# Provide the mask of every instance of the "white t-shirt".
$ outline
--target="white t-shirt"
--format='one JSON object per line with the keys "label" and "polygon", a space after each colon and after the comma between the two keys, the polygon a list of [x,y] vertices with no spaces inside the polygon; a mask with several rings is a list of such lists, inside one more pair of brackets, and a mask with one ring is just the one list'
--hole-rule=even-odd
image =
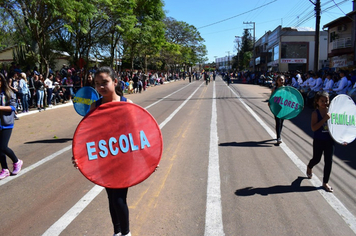
{"label": "white t-shirt", "polygon": [[48,77],[44,82],[45,86],[48,88],[52,88],[53,89],[54,88],[53,84],[53,80],[52,82]]}

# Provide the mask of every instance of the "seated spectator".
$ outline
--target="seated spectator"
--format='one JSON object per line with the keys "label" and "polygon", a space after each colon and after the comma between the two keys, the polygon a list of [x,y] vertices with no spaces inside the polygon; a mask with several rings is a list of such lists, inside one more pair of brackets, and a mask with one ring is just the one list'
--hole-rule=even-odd
{"label": "seated spectator", "polygon": [[[328,73],[330,74],[327,74],[327,76],[324,82],[325,86],[324,84],[323,91],[325,91],[329,93],[332,91],[334,83],[334,78],[333,80],[332,74]],[[326,80],[326,84],[325,82]]]}
{"label": "seated spectator", "polygon": [[59,83],[57,81],[55,82],[54,83],[53,95],[53,100],[55,105],[60,102],[62,103],[66,103],[65,99],[64,92]]}
{"label": "seated spectator", "polygon": [[316,77],[314,86],[311,87],[310,90],[316,92],[320,91],[322,90],[323,82],[322,78],[321,77],[320,73],[319,73],[316,75],[317,79]]}
{"label": "seated spectator", "polygon": [[336,94],[346,94],[347,87],[348,83],[348,79],[347,79],[345,71],[341,70],[340,70],[339,74],[341,79],[340,80],[338,84],[338,87],[333,89],[334,92],[336,92]]}
{"label": "seated spectator", "polygon": [[292,79],[291,86],[298,89],[299,88],[299,84],[296,78],[296,76],[293,76]]}

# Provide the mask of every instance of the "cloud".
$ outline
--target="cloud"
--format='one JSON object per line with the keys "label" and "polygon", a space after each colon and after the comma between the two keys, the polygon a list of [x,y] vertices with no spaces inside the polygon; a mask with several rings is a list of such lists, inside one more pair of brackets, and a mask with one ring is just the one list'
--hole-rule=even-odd
{"label": "cloud", "polygon": [[311,27],[297,27],[296,29],[299,31],[315,31],[315,29]]}

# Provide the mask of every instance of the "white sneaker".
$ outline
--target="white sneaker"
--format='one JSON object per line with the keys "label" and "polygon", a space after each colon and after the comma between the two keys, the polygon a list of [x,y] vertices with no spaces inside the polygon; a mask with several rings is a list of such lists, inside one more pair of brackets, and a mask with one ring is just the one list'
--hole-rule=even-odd
{"label": "white sneaker", "polygon": [[122,236],[121,232],[116,234],[114,232],[113,236]]}
{"label": "white sneaker", "polygon": [[282,139],[280,138],[277,139],[277,144],[278,144],[282,143]]}

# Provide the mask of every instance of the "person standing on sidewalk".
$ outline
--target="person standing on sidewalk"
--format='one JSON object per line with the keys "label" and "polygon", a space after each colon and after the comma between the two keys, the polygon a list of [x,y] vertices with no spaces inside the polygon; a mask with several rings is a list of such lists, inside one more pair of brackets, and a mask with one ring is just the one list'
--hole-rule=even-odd
{"label": "person standing on sidewalk", "polygon": [[53,86],[54,88],[53,83],[53,74],[49,74],[49,77],[44,81],[44,85],[47,91],[47,104],[49,108],[52,108],[52,102]]}
{"label": "person standing on sidewalk", "polygon": [[[18,159],[15,154],[8,146],[8,145],[14,125],[16,100],[14,94],[10,88],[6,80],[4,75],[0,73],[0,86],[1,90],[0,97],[0,116],[1,120],[0,131],[0,162],[2,169],[0,173],[0,180],[10,176],[10,174],[15,175],[19,173],[23,164],[23,161]],[[10,173],[6,160],[7,155],[13,162],[13,171]]]}
{"label": "person standing on sidewalk", "polygon": [[28,103],[30,91],[29,90],[27,84],[26,74],[23,72],[22,72],[19,77],[20,77],[19,86],[19,93],[20,99],[22,103],[22,112],[25,113],[29,111],[29,105]]}

